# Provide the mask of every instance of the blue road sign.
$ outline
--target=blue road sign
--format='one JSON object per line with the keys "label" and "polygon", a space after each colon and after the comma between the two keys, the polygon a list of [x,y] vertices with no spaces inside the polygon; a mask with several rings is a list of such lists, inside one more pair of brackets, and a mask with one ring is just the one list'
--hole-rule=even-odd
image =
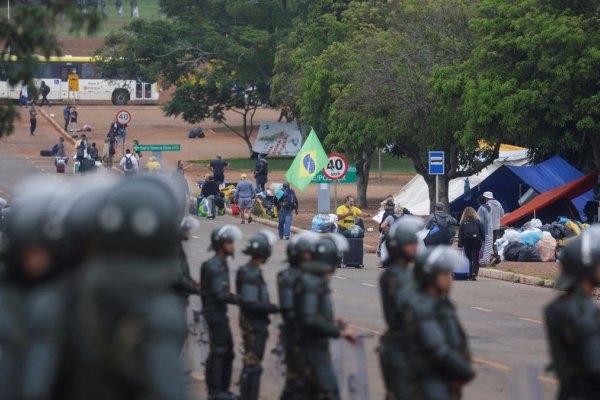
{"label": "blue road sign", "polygon": [[429,151],[429,175],[445,175],[445,155],[443,151]]}

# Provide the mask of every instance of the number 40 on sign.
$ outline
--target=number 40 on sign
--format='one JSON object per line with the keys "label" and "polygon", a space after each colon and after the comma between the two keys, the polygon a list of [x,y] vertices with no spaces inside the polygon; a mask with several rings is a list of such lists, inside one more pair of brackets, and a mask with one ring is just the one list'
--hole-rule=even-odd
{"label": "number 40 on sign", "polygon": [[346,174],[347,174],[349,166],[348,162],[345,157],[339,154],[331,154],[328,158],[328,162],[325,168],[323,168],[323,174],[328,178],[335,181],[343,179]]}
{"label": "number 40 on sign", "polygon": [[121,110],[117,112],[116,117],[117,122],[122,125],[126,125],[131,123],[131,114],[127,111],[125,110]]}

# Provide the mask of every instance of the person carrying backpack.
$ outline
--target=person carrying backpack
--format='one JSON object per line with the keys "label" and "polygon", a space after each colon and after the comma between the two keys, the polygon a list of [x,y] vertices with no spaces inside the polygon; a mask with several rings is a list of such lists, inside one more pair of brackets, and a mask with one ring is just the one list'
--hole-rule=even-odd
{"label": "person carrying backpack", "polygon": [[451,244],[455,234],[455,226],[458,224],[455,218],[451,216],[444,211],[444,203],[438,202],[435,207],[435,212],[429,218],[426,227],[429,231],[424,240],[425,245],[429,246],[446,245]]}
{"label": "person carrying backpack", "polygon": [[469,261],[470,280],[476,280],[479,269],[479,254],[485,237],[485,233],[483,225],[478,216],[477,212],[471,207],[467,207],[463,212],[459,227],[458,244],[459,249],[463,249],[465,255]]}
{"label": "person carrying backpack", "polygon": [[120,162],[120,166],[126,176],[131,176],[135,174],[139,170],[138,159],[132,155],[130,149],[126,149],[126,153],[123,157]]}
{"label": "person carrying backpack", "polygon": [[46,104],[50,107],[51,105],[47,97],[50,92],[50,88],[43,80],[41,83],[40,90],[42,97],[41,104],[40,102],[40,107],[41,107],[45,104]]}
{"label": "person carrying backpack", "polygon": [[298,212],[298,202],[297,197],[294,191],[290,186],[288,182],[284,182],[283,187],[276,192],[274,201],[278,211],[278,228],[279,238],[282,239],[289,240],[293,218],[293,211],[297,216]]}
{"label": "person carrying backpack", "polygon": [[264,156],[265,155],[259,155],[255,168],[254,174],[256,182],[256,187],[261,191],[265,191],[265,186],[268,181],[268,163]]}

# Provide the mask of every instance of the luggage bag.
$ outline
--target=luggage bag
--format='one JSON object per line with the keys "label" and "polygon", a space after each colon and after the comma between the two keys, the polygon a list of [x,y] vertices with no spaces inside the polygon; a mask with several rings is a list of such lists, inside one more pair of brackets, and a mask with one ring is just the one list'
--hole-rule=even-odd
{"label": "luggage bag", "polygon": [[364,238],[347,238],[349,245],[349,249],[344,255],[342,259],[342,268],[364,268],[364,251],[363,246]]}

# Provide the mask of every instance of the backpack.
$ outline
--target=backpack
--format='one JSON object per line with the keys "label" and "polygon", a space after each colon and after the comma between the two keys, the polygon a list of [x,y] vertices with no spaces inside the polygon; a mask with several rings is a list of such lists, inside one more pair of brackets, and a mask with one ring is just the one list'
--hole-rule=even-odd
{"label": "backpack", "polygon": [[434,224],[430,229],[427,235],[424,239],[424,244],[427,246],[433,246],[437,245],[448,244],[453,237],[455,232],[452,226],[445,219],[441,225],[438,220],[438,216],[434,214]]}
{"label": "backpack", "polygon": [[133,170],[134,167],[133,164],[131,157],[132,158],[131,154],[129,157],[125,156],[126,160],[125,161],[125,169],[128,170]]}
{"label": "backpack", "polygon": [[59,150],[59,146],[58,144],[54,144],[51,150],[53,155],[56,155],[57,154]]}
{"label": "backpack", "polygon": [[463,235],[465,241],[480,241],[483,239],[480,234],[479,226],[478,221],[474,220],[470,220],[463,224]]}
{"label": "backpack", "polygon": [[296,201],[297,201],[295,193],[289,189],[281,189],[277,191],[276,196],[278,200],[278,204],[280,209],[296,209]]}

